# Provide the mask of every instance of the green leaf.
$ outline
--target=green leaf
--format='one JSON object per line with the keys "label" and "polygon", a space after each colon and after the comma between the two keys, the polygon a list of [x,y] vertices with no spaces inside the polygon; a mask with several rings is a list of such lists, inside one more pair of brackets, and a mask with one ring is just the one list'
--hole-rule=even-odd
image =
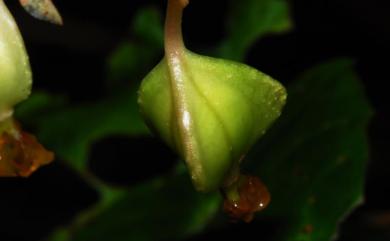
{"label": "green leaf", "polygon": [[[187,173],[180,171],[180,174],[170,177],[159,178],[137,186],[131,189],[126,193],[113,201],[96,215],[93,221],[72,230],[68,230],[68,236],[72,237],[71,241],[86,241],[90,240],[99,241],[106,241],[108,237],[112,241],[131,240],[143,241],[154,240],[168,240],[186,237],[203,230],[209,222],[215,215],[219,207],[220,201],[218,194],[200,194],[194,191],[189,180]],[[54,233],[50,240],[54,240],[59,235]],[[64,234],[64,229],[59,232]]]}
{"label": "green leaf", "polygon": [[162,49],[164,45],[163,38],[163,24],[162,26],[163,20],[161,14],[157,8],[151,6],[140,9],[136,14],[132,28],[133,33],[136,37],[141,39],[146,42],[151,46]]}
{"label": "green leaf", "polygon": [[286,230],[281,230],[273,240],[284,241],[312,240],[317,241],[327,241],[334,237],[339,223],[352,209],[362,202],[363,194],[365,167],[368,156],[368,149],[366,133],[367,123],[371,115],[371,110],[365,98],[363,89],[354,71],[351,60],[336,60],[312,69],[308,71],[289,88],[289,101],[282,116],[270,133],[264,138],[250,155],[247,169],[250,173],[256,170],[268,186],[272,196],[271,207],[263,214],[271,218],[285,222]]}
{"label": "green leaf", "polygon": [[15,115],[18,120],[23,120],[23,124],[24,123],[28,125],[34,125],[40,122],[41,116],[51,112],[67,106],[67,101],[64,96],[60,96],[50,95],[49,93],[42,91],[34,91],[27,101],[24,102],[15,109]]}
{"label": "green leaf", "polygon": [[[124,135],[144,135],[148,133],[138,111],[135,91],[124,91],[114,96],[106,99],[99,102],[83,104],[78,106],[64,108],[47,112],[42,114],[35,113],[40,116],[26,115],[26,117],[36,120],[32,123],[36,130],[35,133],[39,138],[47,147],[55,152],[57,156],[64,160],[76,169],[81,170],[86,168],[90,146],[99,139],[107,136],[119,134]],[[25,109],[24,113],[28,112],[23,105],[28,105],[32,108],[39,108],[28,100],[20,107]],[[38,97],[30,100],[36,102]],[[29,125],[29,119],[25,120]]]}
{"label": "green leaf", "polygon": [[149,133],[140,116],[137,104],[135,87],[139,84],[135,80],[140,80],[147,72],[151,65],[159,56],[163,46],[162,41],[162,26],[159,13],[154,7],[148,7],[139,10],[135,17],[132,28],[136,38],[142,41],[135,41],[125,42],[119,45],[109,58],[107,65],[109,85],[113,91],[112,95],[96,103],[86,103],[75,106],[69,106],[63,97],[49,95],[42,92],[36,93],[24,103],[17,108],[17,116],[26,124],[36,128],[35,133],[44,144],[56,153],[56,155],[78,170],[84,170],[87,164],[90,145],[102,138],[112,135],[144,135]]}
{"label": "green leaf", "polygon": [[216,190],[227,183],[236,178],[238,165],[242,157],[280,114],[286,99],[286,92],[282,85],[268,76],[255,69],[240,63],[198,55],[188,51],[184,51],[181,63],[174,67],[177,73],[172,75],[165,57],[142,82],[139,93],[139,102],[142,113],[152,130],[166,142],[170,147],[178,152],[188,165],[194,185],[197,190],[207,192]]}
{"label": "green leaf", "polygon": [[109,87],[114,90],[123,88],[123,86],[127,86],[130,81],[137,82],[137,80],[141,80],[152,66],[152,63],[157,61],[161,54],[163,49],[163,29],[161,17],[159,11],[153,7],[147,7],[139,10],[134,17],[132,28],[134,39],[119,44],[107,60],[107,67]]}
{"label": "green leaf", "polygon": [[228,14],[227,29],[227,36],[221,46],[218,50],[219,56],[234,60],[243,60],[249,49],[253,45],[255,41],[268,34],[273,33],[279,33],[287,31],[292,28],[292,23],[290,17],[288,4],[286,0],[243,0],[239,1],[235,0],[231,0]]}
{"label": "green leaf", "polygon": [[148,45],[134,42],[135,41],[127,41],[129,42],[124,42],[117,46],[117,48],[113,51],[109,57],[107,62],[108,84],[111,90],[115,91],[129,85],[129,83],[133,82],[137,83],[147,71],[146,69],[150,68],[150,64],[158,55],[159,51],[152,48]]}

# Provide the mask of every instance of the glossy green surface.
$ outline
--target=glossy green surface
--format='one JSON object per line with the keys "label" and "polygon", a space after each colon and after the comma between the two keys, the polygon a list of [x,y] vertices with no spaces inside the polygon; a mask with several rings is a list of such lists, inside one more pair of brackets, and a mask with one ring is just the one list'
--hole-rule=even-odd
{"label": "glossy green surface", "polygon": [[30,93],[32,80],[28,57],[20,34],[15,22],[4,3],[2,0],[0,0],[0,121],[11,113],[13,106],[26,98]]}
{"label": "glossy green surface", "polygon": [[[286,92],[282,85],[268,76],[246,65],[230,61],[202,56],[186,51],[182,62],[183,70],[181,71],[180,86],[179,90],[172,88],[172,78],[165,59],[143,80],[139,93],[139,102],[142,112],[150,127],[166,142],[181,155],[188,165],[193,182],[197,190],[204,191],[209,191],[217,189],[236,171],[236,166],[251,146],[267,129],[274,120],[279,116],[286,99]],[[173,97],[173,91],[182,91],[185,99],[178,100]],[[185,114],[180,115],[176,109],[178,105],[175,101],[185,102],[185,109],[178,111]],[[188,142],[193,148],[189,155],[183,148]],[[185,137],[180,134],[180,121],[184,127]]]}

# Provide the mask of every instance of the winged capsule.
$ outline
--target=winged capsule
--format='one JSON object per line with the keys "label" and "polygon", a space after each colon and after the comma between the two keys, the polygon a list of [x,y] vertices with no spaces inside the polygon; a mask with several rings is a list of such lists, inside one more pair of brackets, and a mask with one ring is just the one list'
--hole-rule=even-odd
{"label": "winged capsule", "polygon": [[48,163],[53,160],[53,154],[45,149],[38,142],[35,137],[21,130],[19,126],[12,117],[14,104],[15,105],[28,97],[31,91],[32,77],[28,56],[21,36],[15,21],[2,0],[0,0],[0,176],[28,176],[40,166]]}
{"label": "winged capsule", "polygon": [[[143,79],[139,91],[139,106],[146,122],[152,131],[161,138],[184,159],[188,167],[193,184],[198,191],[206,192],[217,190],[221,188],[227,192],[240,193],[235,187],[237,183],[243,183],[239,168],[240,163],[251,146],[264,134],[267,129],[279,116],[286,100],[286,91],[282,85],[267,75],[251,67],[237,62],[198,55],[186,49],[182,40],[181,25],[182,11],[188,2],[180,0],[169,0],[165,28],[165,56],[157,66]],[[248,221],[250,215],[244,215]]]}

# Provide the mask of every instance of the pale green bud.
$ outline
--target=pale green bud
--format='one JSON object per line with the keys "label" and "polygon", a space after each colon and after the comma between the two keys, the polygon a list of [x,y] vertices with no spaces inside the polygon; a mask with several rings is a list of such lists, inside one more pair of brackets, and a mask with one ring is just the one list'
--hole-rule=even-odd
{"label": "pale green bud", "polygon": [[2,0],[0,0],[0,122],[12,114],[13,106],[28,97],[31,91],[32,77],[28,58],[23,41],[17,26],[13,18]]}

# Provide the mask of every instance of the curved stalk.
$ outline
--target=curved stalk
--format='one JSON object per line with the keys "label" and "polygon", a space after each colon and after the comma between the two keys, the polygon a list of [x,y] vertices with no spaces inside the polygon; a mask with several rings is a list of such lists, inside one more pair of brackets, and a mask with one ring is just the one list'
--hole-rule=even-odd
{"label": "curved stalk", "polygon": [[168,0],[167,14],[165,24],[165,51],[168,58],[170,57],[177,56],[185,48],[182,37],[182,30],[181,25],[183,12],[184,8],[188,5],[188,1],[182,0]]}
{"label": "curved stalk", "polygon": [[196,165],[199,161],[198,148],[198,144],[193,132],[193,119],[191,111],[190,111],[186,89],[190,80],[186,74],[185,65],[186,60],[184,56],[186,50],[183,42],[181,25],[183,10],[189,2],[185,0],[168,0],[167,15],[165,25],[165,54],[170,76],[173,101],[173,107],[175,116],[177,121],[178,133],[182,143],[176,143],[176,145],[181,147],[183,155],[191,171],[193,181],[199,185],[203,171],[201,165]]}

